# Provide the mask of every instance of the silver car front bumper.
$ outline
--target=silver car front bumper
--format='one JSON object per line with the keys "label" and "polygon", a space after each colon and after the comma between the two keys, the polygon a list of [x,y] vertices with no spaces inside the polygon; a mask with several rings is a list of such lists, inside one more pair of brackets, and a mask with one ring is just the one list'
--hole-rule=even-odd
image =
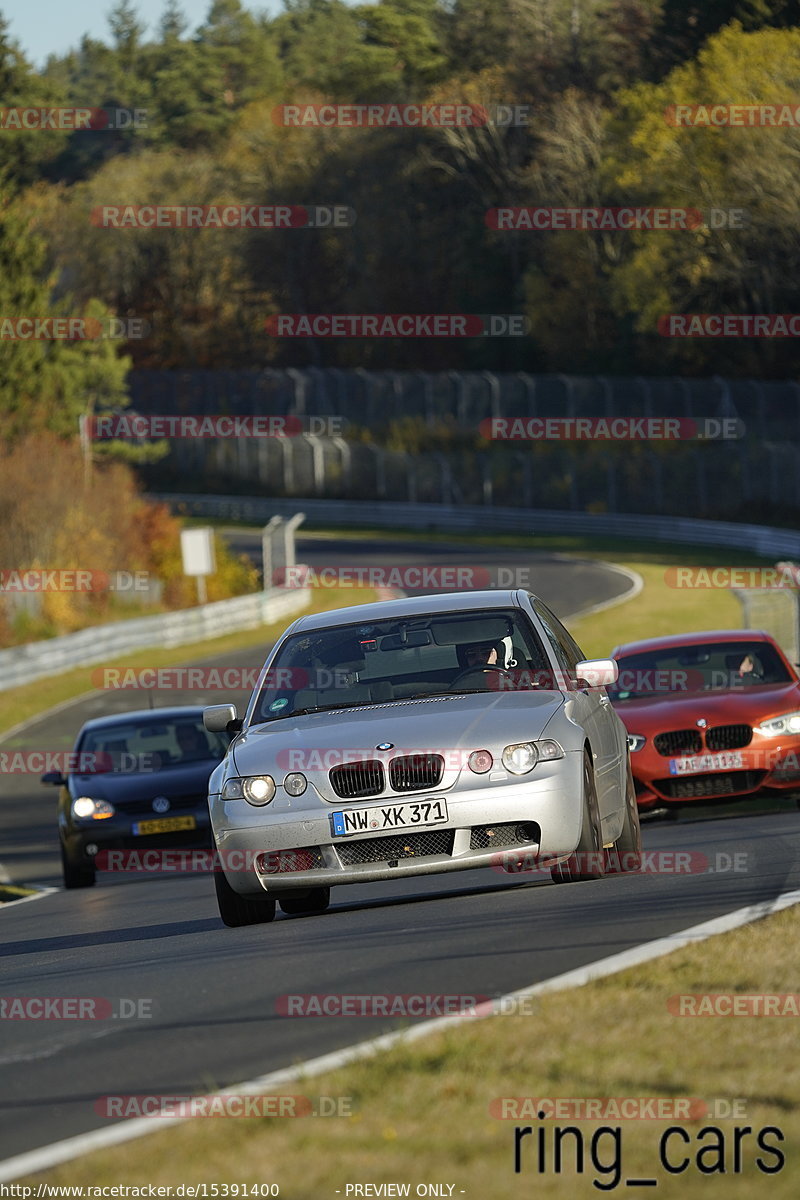
{"label": "silver car front bumper", "polygon": [[[513,782],[489,783],[485,786],[399,795],[394,794],[356,801],[339,801],[335,805],[321,799],[312,786],[299,798],[289,797],[281,787],[272,803],[261,810],[242,800],[222,801],[218,794],[209,797],[212,826],[224,873],[234,890],[243,895],[382,881],[402,876],[417,876],[499,865],[505,852],[555,857],[572,853],[580,839],[583,805],[582,787],[583,755],[573,751],[555,762],[537,765],[532,773]],[[387,854],[382,860],[345,864],[337,851],[360,842],[404,839],[407,831],[355,834],[337,837],[332,834],[331,812],[436,799],[446,799],[449,819],[445,824],[414,827],[407,836],[453,832],[452,848],[448,853],[416,854],[406,857]],[[526,823],[538,825],[539,839],[472,850],[470,846],[473,829]],[[280,869],[282,858],[274,852],[299,850],[318,847],[321,865],[306,869]]]}

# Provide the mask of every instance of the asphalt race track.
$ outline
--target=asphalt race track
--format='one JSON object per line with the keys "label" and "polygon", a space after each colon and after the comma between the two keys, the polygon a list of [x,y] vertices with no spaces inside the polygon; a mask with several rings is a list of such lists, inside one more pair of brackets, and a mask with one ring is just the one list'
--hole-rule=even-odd
{"label": "asphalt race track", "polygon": [[[133,1001],[140,1015],[121,1019],[1,1021],[0,1029],[0,1159],[110,1123],[94,1107],[103,1095],[182,1094],[222,1087],[373,1036],[397,1024],[381,1018],[295,1018],[279,1015],[279,997],[299,993],[424,993],[495,996],[800,886],[797,852],[799,814],[794,811],[732,819],[702,820],[645,826],[645,848],[701,852],[713,865],[729,865],[737,853],[745,855],[746,870],[628,876],[559,888],[543,876],[507,876],[488,870],[340,889],[326,915],[301,918],[278,915],[273,925],[230,930],[219,922],[211,879],[203,874],[100,875],[95,889],[56,893],[0,911],[3,927],[0,996],[95,997]],[[13,879],[59,886],[52,791],[28,776],[0,776],[0,859]],[[597,566],[544,558],[537,561],[535,588],[560,614],[572,613],[627,590],[628,581]],[[93,694],[18,733],[2,747],[68,749],[81,722],[89,716],[138,706],[140,693],[114,691]],[[422,545],[380,547],[378,542],[358,544],[363,560],[423,562]],[[428,547],[423,561],[483,561],[482,553],[506,565],[520,559],[511,553]],[[304,539],[299,556],[308,563],[332,563],[331,544]],[[154,703],[220,702],[226,695],[171,692],[154,696]],[[214,665],[253,665],[260,653],[249,651]]]}

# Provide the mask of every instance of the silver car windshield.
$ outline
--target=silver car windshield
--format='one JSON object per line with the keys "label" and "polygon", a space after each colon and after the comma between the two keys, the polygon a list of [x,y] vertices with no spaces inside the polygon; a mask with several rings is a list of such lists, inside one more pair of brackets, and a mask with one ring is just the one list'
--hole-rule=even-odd
{"label": "silver car windshield", "polygon": [[368,624],[341,626],[291,636],[280,648],[261,689],[253,713],[253,724],[314,712],[390,702],[431,695],[495,691],[554,686],[549,663],[541,640],[520,611],[492,609],[380,621]]}

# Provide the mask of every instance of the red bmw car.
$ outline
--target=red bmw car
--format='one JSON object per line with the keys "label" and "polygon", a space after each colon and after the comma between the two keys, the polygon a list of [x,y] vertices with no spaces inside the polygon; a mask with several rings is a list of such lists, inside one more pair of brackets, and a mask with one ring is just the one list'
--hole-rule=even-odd
{"label": "red bmw car", "polygon": [[800,804],[800,677],[775,640],[765,632],[750,629],[693,633],[619,645],[612,654],[620,669],[617,683],[607,691],[628,732],[632,769],[640,811],[771,794],[794,794]]}

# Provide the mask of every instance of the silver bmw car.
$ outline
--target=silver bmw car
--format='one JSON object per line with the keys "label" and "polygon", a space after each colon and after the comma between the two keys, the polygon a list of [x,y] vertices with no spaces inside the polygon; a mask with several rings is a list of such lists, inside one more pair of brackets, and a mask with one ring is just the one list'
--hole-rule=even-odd
{"label": "silver bmw car", "polygon": [[243,719],[229,703],[204,710],[205,728],[234,735],[225,758],[209,779],[209,809],[219,860],[215,881],[222,922],[231,927],[272,921],[278,904],[286,914],[322,912],[328,906],[332,886],[514,863],[545,864],[557,883],[597,879],[609,871],[639,870],[641,841],[625,728],[605,694],[618,675],[613,660],[587,660],[569,633],[540,599],[526,591],[489,591],[392,600],[301,617],[289,627],[268,656]]}

